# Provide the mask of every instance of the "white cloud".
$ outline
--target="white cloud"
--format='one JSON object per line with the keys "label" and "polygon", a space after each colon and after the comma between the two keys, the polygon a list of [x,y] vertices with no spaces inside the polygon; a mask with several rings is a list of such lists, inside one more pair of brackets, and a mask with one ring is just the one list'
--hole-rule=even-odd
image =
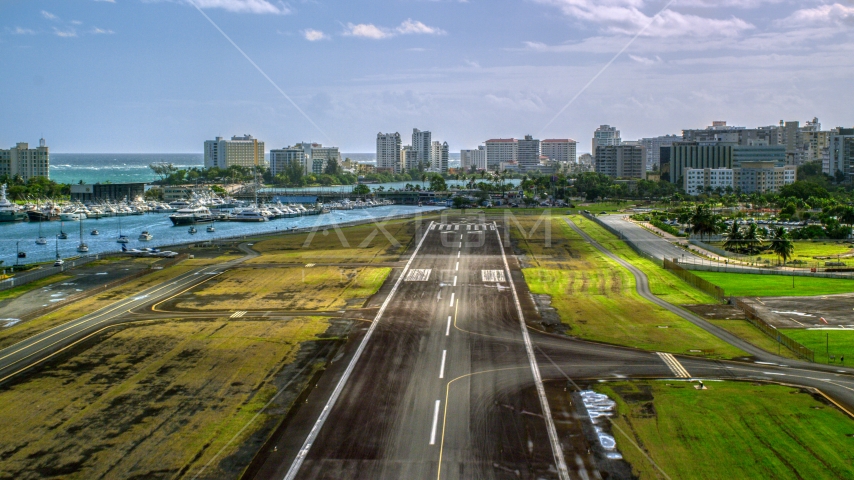
{"label": "white cloud", "polygon": [[662,63],[662,59],[658,56],[651,58],[629,54],[629,58],[632,60],[643,65],[653,65],[657,64]]}
{"label": "white cloud", "polygon": [[347,23],[347,30],[343,33],[347,36],[353,36],[374,39],[383,39],[394,35],[372,24],[357,24]]}
{"label": "white cloud", "polygon": [[379,27],[373,24],[357,24],[347,23],[344,36],[353,36],[374,39],[383,39],[393,37],[397,35],[408,35],[412,34],[431,35],[446,35],[445,31],[435,27],[430,27],[419,21],[415,21],[411,19],[407,19],[399,26],[393,29]]}
{"label": "white cloud", "polygon": [[322,31],[311,29],[307,29],[303,31],[303,33],[305,39],[312,42],[328,39],[329,37],[325,35]]}
{"label": "white cloud", "polygon": [[71,28],[61,29],[54,27],[54,34],[60,37],[67,38],[77,37],[76,29]]}
{"label": "white cloud", "polygon": [[73,20],[69,22],[74,25],[82,25],[83,22],[77,20]]}
{"label": "white cloud", "polygon": [[789,27],[822,26],[854,25],[854,4],[851,6],[846,6],[839,3],[835,3],[831,5],[823,5],[813,8],[809,8],[797,10],[788,17],[778,22],[780,26]]}
{"label": "white cloud", "polygon": [[51,13],[44,10],[42,10],[41,13],[43,17],[49,20],[58,20],[58,17],[55,15]]}
{"label": "white cloud", "polygon": [[677,0],[679,7],[686,7],[731,8],[731,7],[748,9],[760,7],[765,4],[774,4],[781,3],[785,0]]}
{"label": "white cloud", "polygon": [[16,35],[33,35],[36,33],[34,30],[20,27],[16,27],[15,29],[11,31],[11,34]]}
{"label": "white cloud", "polygon": [[110,35],[115,33],[114,31],[107,29],[103,29],[96,27],[95,27],[88,33],[96,35],[104,34],[108,34]]}
{"label": "white cloud", "polygon": [[115,3],[115,0],[95,0],[93,1],[100,2]]}
{"label": "white cloud", "polygon": [[228,11],[238,13],[275,14],[287,14],[292,12],[284,3],[280,2],[276,6],[268,0],[186,0],[190,3],[200,8],[207,9],[219,8]]}
{"label": "white cloud", "polygon": [[[668,8],[655,14],[652,10],[648,15],[641,10],[648,5],[646,0],[533,0],[539,3],[555,6],[561,10],[564,14],[582,22],[598,25],[604,32],[628,35],[634,35],[642,31],[642,36],[659,37],[693,36],[698,37],[721,36],[735,36],[744,31],[755,28],[750,23],[735,17],[724,19],[706,18],[700,16],[680,13]],[[650,8],[661,8],[655,5]]]}

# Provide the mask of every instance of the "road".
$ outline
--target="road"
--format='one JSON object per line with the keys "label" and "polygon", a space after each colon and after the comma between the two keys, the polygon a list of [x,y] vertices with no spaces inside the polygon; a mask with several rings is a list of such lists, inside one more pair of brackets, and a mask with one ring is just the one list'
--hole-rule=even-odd
{"label": "road", "polygon": [[133,310],[154,304],[193,287],[238,264],[258,254],[245,245],[239,246],[246,256],[218,265],[199,268],[172,279],[165,283],[151,287],[78,319],[63,324],[40,333],[0,351],[0,384],[34,366],[39,364],[109,327],[132,320],[128,314]]}

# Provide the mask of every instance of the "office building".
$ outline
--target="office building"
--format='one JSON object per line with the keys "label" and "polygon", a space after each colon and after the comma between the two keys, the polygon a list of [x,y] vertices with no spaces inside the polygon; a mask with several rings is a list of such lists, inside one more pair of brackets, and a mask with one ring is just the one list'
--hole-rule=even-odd
{"label": "office building", "polygon": [[306,154],[305,149],[300,146],[291,146],[281,149],[275,149],[270,151],[270,169],[272,174],[276,175],[284,173],[289,169],[292,164],[298,164],[303,173],[305,173],[306,163]]}
{"label": "office building", "polygon": [[682,137],[678,135],[668,135],[664,136],[661,136],[649,138],[644,138],[640,140],[640,144],[645,148],[646,156],[646,169],[649,171],[654,170],[657,166],[660,170],[661,160],[661,156],[660,158],[662,148],[670,147],[675,142],[682,141]]}
{"label": "office building", "polygon": [[467,172],[473,169],[479,171],[487,169],[487,161],[486,146],[480,146],[475,150],[461,150],[460,159],[461,157],[461,166],[463,170]]}
{"label": "office building", "polygon": [[234,165],[250,168],[265,165],[265,144],[249,135],[233,136],[230,141],[217,136],[215,140],[204,141],[204,168],[215,168],[226,169]]}
{"label": "office building", "polygon": [[842,172],[845,176],[845,181],[851,183],[854,176],[854,128],[840,128],[842,127],[831,130],[828,141],[827,155],[823,161],[823,173],[833,176],[837,176],[837,172]]}
{"label": "office building", "polygon": [[394,173],[400,173],[402,165],[401,148],[402,143],[400,133],[378,133],[376,143],[376,162],[377,170],[381,172]]}
{"label": "office building", "polygon": [[569,139],[547,139],[540,142],[541,155],[545,156],[550,160],[564,163],[577,161],[577,146],[576,141]]}
{"label": "office building", "polygon": [[630,178],[645,179],[645,156],[643,147],[639,145],[617,145],[615,146],[601,146],[597,147],[595,158],[595,172],[606,175],[615,178]]}
{"label": "office building", "polygon": [[534,138],[530,135],[526,135],[524,139],[518,140],[517,155],[517,160],[520,170],[523,172],[536,169],[540,164],[540,141]]}
{"label": "office building", "polygon": [[[669,168],[667,168],[669,175],[669,181],[678,185],[684,182],[685,169],[731,169],[733,165],[732,153],[733,145],[729,143],[720,144],[712,143],[702,143],[692,141],[674,142],[670,149]],[[662,167],[662,177],[664,178],[666,168]]]}
{"label": "office building", "polygon": [[421,131],[417,129],[413,129],[411,146],[416,156],[416,160],[419,170],[425,170],[431,168],[432,158],[432,134],[428,131]]}
{"label": "office building", "polygon": [[46,145],[45,139],[41,138],[39,142],[39,147],[31,149],[28,143],[17,143],[16,146],[6,150],[0,148],[0,177],[5,176],[12,178],[19,176],[25,182],[32,178],[39,177],[49,178],[50,172],[49,149]]}
{"label": "office building", "polygon": [[123,183],[115,184],[109,183],[103,184],[97,183],[95,184],[86,184],[70,185],[70,196],[72,201],[94,203],[126,201],[136,201],[144,196],[146,188],[144,183]]}
{"label": "office building", "polygon": [[718,169],[701,169],[687,168],[684,174],[684,183],[683,188],[688,195],[695,196],[704,193],[715,192],[722,193],[734,190],[733,175],[733,169],[722,168]]}
{"label": "office building", "polygon": [[593,136],[591,153],[595,160],[597,149],[599,147],[617,146],[621,144],[620,131],[609,125],[600,125],[600,127],[595,131]]}
{"label": "office building", "polygon": [[508,139],[493,139],[485,141],[487,160],[487,170],[496,171],[500,169],[502,164],[516,164],[518,157],[518,141],[514,138]]}
{"label": "office building", "polygon": [[777,162],[769,161],[754,161],[750,162],[742,162],[739,167],[733,169],[733,183],[735,190],[745,194],[756,193],[778,193],[783,186],[791,184],[796,181],[796,177],[797,167],[792,165],[780,166]]}

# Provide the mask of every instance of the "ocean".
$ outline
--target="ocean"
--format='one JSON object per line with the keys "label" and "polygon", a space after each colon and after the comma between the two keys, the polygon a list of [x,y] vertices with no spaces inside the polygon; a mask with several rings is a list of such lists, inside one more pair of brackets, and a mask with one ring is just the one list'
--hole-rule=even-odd
{"label": "ocean", "polygon": [[[50,178],[58,183],[77,184],[81,182],[89,184],[101,182],[124,183],[142,183],[151,182],[158,179],[148,166],[153,163],[165,162],[171,163],[180,168],[203,167],[203,154],[92,154],[52,153],[50,157]],[[348,158],[361,163],[375,163],[377,156],[373,153],[342,153],[342,158]],[[459,154],[451,154],[450,166],[459,166]]]}

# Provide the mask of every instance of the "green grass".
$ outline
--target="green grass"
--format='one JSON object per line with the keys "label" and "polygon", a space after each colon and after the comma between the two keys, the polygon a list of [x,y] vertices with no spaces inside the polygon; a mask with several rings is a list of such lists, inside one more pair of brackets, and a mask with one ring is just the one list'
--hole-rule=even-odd
{"label": "green grass", "polygon": [[653,261],[639,255],[624,242],[597,224],[580,216],[572,216],[569,218],[586,233],[613,253],[632,264],[644,272],[649,280],[650,289],[653,294],[674,305],[697,304],[714,304],[719,303],[715,298],[687,284],[675,275],[661,267]]}
{"label": "green grass", "polygon": [[746,320],[707,320],[708,322],[726,330],[744,340],[765,351],[791,359],[800,359],[792,351],[783,346],[781,346],[774,340],[765,334]]}
{"label": "green grass", "polygon": [[26,293],[46,286],[58,282],[73,278],[69,275],[63,274],[56,274],[21,286],[2,291],[0,291],[0,301],[18,297]]}
{"label": "green grass", "polygon": [[796,341],[811,349],[815,352],[815,361],[818,363],[828,363],[828,349],[830,354],[836,357],[835,363],[838,365],[842,356],[846,357],[847,365],[854,365],[854,330],[817,330],[795,329],[785,329],[784,333]]}
{"label": "green grass", "polygon": [[[834,241],[795,241],[793,255],[790,260],[799,260],[806,261],[811,264],[824,261],[817,261],[813,257],[834,257],[837,255],[842,255],[854,253],[854,246]],[[755,258],[760,257],[765,260],[768,260],[775,264],[779,261],[779,257],[772,252],[767,251],[760,254],[751,256],[751,258]],[[715,245],[723,248],[721,243],[716,243]],[[847,259],[843,258],[840,260],[844,261]],[[831,260],[835,261],[835,257]]]}
{"label": "green grass", "polygon": [[702,354],[691,350],[712,351],[715,358],[731,358],[747,355],[740,350],[727,344],[676,315],[647,301],[636,293],[634,279],[628,271],[603,255],[586,242],[559,217],[552,217],[551,222],[551,246],[546,246],[544,228],[531,233],[536,218],[520,219],[521,227],[529,233],[525,235],[515,228],[511,230],[515,244],[525,252],[523,270],[527,284],[532,293],[549,296],[563,323],[570,327],[568,334],[576,337],[648,350],[688,354]]}
{"label": "green grass", "polygon": [[803,277],[794,277],[795,288],[793,288],[793,276],[787,276],[694,271],[693,273],[723,288],[727,295],[740,297],[785,296],[811,296],[848,293],[854,292],[854,279],[842,279]]}
{"label": "green grass", "polygon": [[661,382],[622,382],[597,385],[595,389],[617,401],[619,416],[614,419],[616,427],[613,432],[619,450],[629,462],[640,479],[659,479],[661,475],[627,438],[642,446],[647,455],[671,478],[680,480],[728,478],[737,479],[837,479],[854,477],[854,439],[848,436],[854,433],[854,421],[834,407],[817,401],[809,394],[791,387],[733,382],[707,382],[708,390],[697,391],[689,383]]}

